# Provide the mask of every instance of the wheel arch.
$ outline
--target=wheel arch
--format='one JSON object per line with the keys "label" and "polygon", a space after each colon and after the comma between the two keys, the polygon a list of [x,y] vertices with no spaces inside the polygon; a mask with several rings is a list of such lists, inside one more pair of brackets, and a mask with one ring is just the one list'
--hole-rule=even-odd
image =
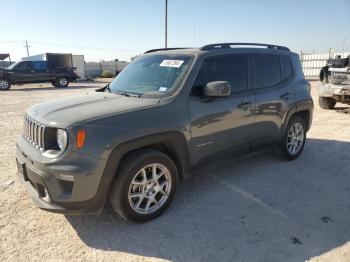
{"label": "wheel arch", "polygon": [[310,129],[312,121],[313,106],[313,102],[308,101],[294,106],[289,109],[286,115],[284,123],[281,132],[282,130],[281,135],[282,137],[285,132],[287,127],[290,120],[292,116],[296,115],[299,116],[304,119],[306,125],[306,129],[307,131]]}
{"label": "wheel arch", "polygon": [[7,76],[3,76],[5,77],[0,77],[0,80],[4,80],[9,82],[11,85],[15,85],[15,81],[9,77]]}
{"label": "wheel arch", "polygon": [[308,110],[300,110],[302,111],[298,111],[293,114],[293,116],[296,115],[302,118],[305,122],[306,126],[306,130],[309,130],[310,126],[310,111]]}
{"label": "wheel arch", "polygon": [[128,155],[138,150],[150,148],[155,149],[168,155],[175,163],[179,175],[179,179],[183,179],[187,177],[188,172],[190,169],[190,156],[185,135],[177,131],[173,131],[171,132],[166,132],[158,134],[149,135],[123,142],[112,149],[107,160],[97,193],[96,198],[104,202],[107,198],[112,184],[115,178],[121,162]]}
{"label": "wheel arch", "polygon": [[58,77],[66,77],[68,81],[70,79],[69,75],[66,73],[57,73],[55,77],[56,80]]}

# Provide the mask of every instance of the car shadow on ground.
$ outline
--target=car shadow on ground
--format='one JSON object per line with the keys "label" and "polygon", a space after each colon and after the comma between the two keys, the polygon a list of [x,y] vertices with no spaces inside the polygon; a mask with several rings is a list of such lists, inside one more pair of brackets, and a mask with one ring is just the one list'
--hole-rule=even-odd
{"label": "car shadow on ground", "polygon": [[336,106],[334,109],[336,112],[341,113],[350,114],[350,106]]}
{"label": "car shadow on ground", "polygon": [[207,168],[181,183],[176,197],[170,209],[157,219],[144,224],[137,224],[125,222],[114,215],[111,208],[108,204],[100,217],[92,216],[66,216],[68,220],[83,242],[92,248],[111,251],[115,250],[143,256],[160,258],[178,261],[301,261],[325,253],[350,241],[350,229],[348,221],[350,214],[350,143],[343,141],[308,139],[303,153],[296,161],[285,161],[268,152],[255,154],[233,161],[219,168]]}

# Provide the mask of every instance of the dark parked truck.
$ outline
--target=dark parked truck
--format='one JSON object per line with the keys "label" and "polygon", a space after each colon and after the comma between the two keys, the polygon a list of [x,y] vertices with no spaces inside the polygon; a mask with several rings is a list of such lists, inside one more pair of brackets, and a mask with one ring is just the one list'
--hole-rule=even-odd
{"label": "dark parked truck", "polygon": [[68,97],[32,106],[24,115],[24,131],[17,141],[17,162],[20,177],[37,206],[45,210],[68,214],[76,214],[100,212],[109,198],[114,210],[123,218],[138,222],[144,222],[161,214],[171,204],[179,180],[183,179],[204,163],[214,163],[217,156],[224,154],[229,157],[275,146],[279,153],[289,160],[295,159],[302,153],[306,139],[306,134],[312,124],[313,103],[310,93],[310,87],[303,74],[298,55],[281,46],[260,44],[225,43],[209,45],[196,49],[151,50],[135,59],[106,87],[91,93]]}
{"label": "dark parked truck", "polygon": [[56,87],[67,87],[71,81],[75,81],[78,77],[72,63],[72,54],[60,54],[48,53],[43,55],[34,56],[26,58],[22,61],[15,63],[4,69],[0,69],[0,90],[10,90],[11,85],[33,83],[49,82]]}

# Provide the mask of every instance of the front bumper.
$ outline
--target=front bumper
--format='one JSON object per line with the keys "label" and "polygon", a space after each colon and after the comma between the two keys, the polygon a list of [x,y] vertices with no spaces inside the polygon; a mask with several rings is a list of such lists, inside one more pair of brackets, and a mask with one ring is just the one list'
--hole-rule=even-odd
{"label": "front bumper", "polygon": [[76,153],[78,152],[70,152],[61,158],[57,160],[48,159],[44,157],[24,139],[21,136],[17,141],[16,156],[19,178],[25,186],[32,198],[34,203],[40,208],[48,211],[66,214],[75,214],[98,213],[102,210],[106,198],[107,192],[100,192],[105,188],[100,185],[103,175],[106,162],[107,161]]}
{"label": "front bumper", "polygon": [[350,95],[350,85],[342,85],[324,84],[320,84],[318,91],[320,97],[327,97],[342,96],[346,96]]}

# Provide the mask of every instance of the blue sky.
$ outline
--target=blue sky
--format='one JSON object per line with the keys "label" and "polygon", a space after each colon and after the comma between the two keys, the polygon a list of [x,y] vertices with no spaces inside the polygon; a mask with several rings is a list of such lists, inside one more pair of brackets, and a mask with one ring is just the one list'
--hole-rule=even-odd
{"label": "blue sky", "polygon": [[[14,0],[8,1],[0,0],[2,27],[0,37],[0,54],[9,52],[16,61],[27,54],[23,46],[24,40],[28,40],[30,45],[30,54],[35,54],[47,52],[70,52],[76,54],[84,54],[87,61],[109,60],[117,58],[127,60],[132,56],[145,50],[164,46],[164,0],[106,0],[102,1],[82,0],[71,1],[67,0],[54,1],[42,0]],[[328,51],[330,47],[340,51],[350,51],[350,0],[315,1],[309,0],[247,0],[241,1],[217,0],[213,1],[205,0],[169,0],[168,31],[168,46],[199,46],[210,43],[221,42],[259,42],[286,45],[296,52],[304,51]]]}

